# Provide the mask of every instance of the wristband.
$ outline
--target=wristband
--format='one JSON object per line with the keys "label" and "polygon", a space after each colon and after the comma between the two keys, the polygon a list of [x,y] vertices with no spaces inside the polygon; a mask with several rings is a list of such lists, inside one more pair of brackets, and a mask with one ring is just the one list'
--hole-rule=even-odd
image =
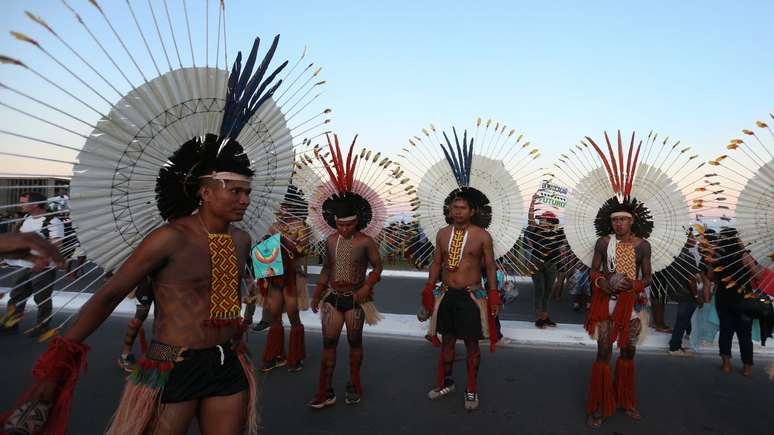
{"label": "wristband", "polygon": [[598,288],[601,288],[600,283],[600,279],[605,279],[605,276],[601,273],[597,272],[593,274],[592,275],[592,281],[594,286]]}
{"label": "wristband", "polygon": [[491,289],[488,291],[488,295],[487,299],[489,306],[501,305],[501,301],[499,293],[496,289]]}
{"label": "wristband", "polygon": [[369,287],[373,288],[376,283],[380,281],[381,275],[382,274],[375,272],[377,271],[373,271],[368,274],[366,281],[366,284],[370,286]]}

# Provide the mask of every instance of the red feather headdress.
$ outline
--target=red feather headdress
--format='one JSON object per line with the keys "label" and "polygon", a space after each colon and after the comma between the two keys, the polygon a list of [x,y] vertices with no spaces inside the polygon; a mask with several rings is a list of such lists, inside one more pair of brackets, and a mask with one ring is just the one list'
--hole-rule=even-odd
{"label": "red feather headdress", "polygon": [[608,175],[613,190],[617,196],[624,197],[628,197],[631,193],[635,174],[639,157],[642,140],[638,143],[633,162],[632,159],[635,134],[633,131],[628,148],[628,158],[624,167],[624,153],[620,129],[617,134],[618,158],[617,162],[611,142],[606,131],[604,134],[609,153],[609,159],[597,144],[590,137],[586,136],[586,138],[592,145],[602,160]]}
{"label": "red feather headdress", "polygon": [[334,142],[332,142],[330,134],[326,132],[326,137],[331,155],[331,163],[321,156],[319,147],[315,149],[315,155],[323,164],[326,171],[330,177],[332,182],[340,193],[352,191],[354,180],[354,175],[358,157],[353,155],[354,146],[358,137],[356,134],[353,140],[348,151],[345,165],[339,142],[338,136],[333,133]]}

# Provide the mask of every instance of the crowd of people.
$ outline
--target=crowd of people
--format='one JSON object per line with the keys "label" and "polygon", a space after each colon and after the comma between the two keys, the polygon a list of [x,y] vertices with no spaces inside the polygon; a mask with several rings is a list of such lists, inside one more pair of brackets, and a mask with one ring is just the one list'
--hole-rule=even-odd
{"label": "crowd of people", "polygon": [[[548,300],[569,281],[574,309],[586,311],[586,328],[599,339],[599,352],[593,370],[588,404],[589,426],[596,427],[620,405],[631,418],[640,419],[633,393],[634,349],[648,323],[645,318],[652,317],[658,332],[670,333],[669,355],[691,356],[690,343],[707,345],[717,333],[723,373],[731,373],[732,338],[736,334],[745,376],[751,376],[753,364],[753,321],[759,322],[761,341],[771,336],[771,312],[750,302],[749,294],[774,296],[774,276],[744,251],[735,229],[687,231],[685,246],[673,264],[658,273],[651,274],[649,244],[633,230],[634,218],[623,203],[611,212],[609,234],[616,234],[616,248],[610,250],[613,236],[600,238],[595,249],[593,273],[579,262],[568,261],[567,245],[555,214],[547,212],[534,216],[534,198],[525,237],[536,266],[533,275],[536,328],[557,326],[548,315]],[[237,324],[251,325],[256,302],[266,310],[255,330],[269,330],[260,370],[267,372],[285,365],[290,372],[302,370],[305,356],[304,332],[298,309],[320,310],[323,321],[323,360],[318,391],[309,405],[314,408],[328,407],[337,401],[332,385],[336,345],[343,325],[347,324],[347,337],[350,347],[350,380],[346,388],[345,403],[358,404],[363,393],[359,367],[363,360],[362,331],[369,313],[366,307],[381,273],[381,258],[372,238],[360,234],[359,213],[346,199],[333,210],[337,235],[328,239],[322,271],[310,304],[307,300],[305,268],[301,267],[308,252],[310,227],[305,223],[306,203],[298,190],[292,185],[268,234],[281,234],[285,275],[248,284],[246,317]],[[465,409],[478,409],[477,375],[480,362],[479,340],[489,338],[493,346],[501,337],[498,315],[504,279],[487,244],[491,238],[474,219],[478,206],[474,196],[463,190],[447,198],[450,225],[438,234],[437,247],[454,246],[456,237],[479,248],[462,252],[437,248],[422,299],[421,320],[432,320],[430,338],[441,347],[436,387],[427,394],[434,401],[455,391],[452,375],[456,339],[466,342],[468,380],[465,393]],[[36,330],[46,328],[51,314],[51,283],[57,266],[63,266],[68,256],[63,246],[67,238],[59,210],[52,212],[46,197],[30,191],[20,198],[25,215],[16,231],[1,236],[4,260],[18,270],[2,328],[5,333],[18,331],[28,297],[40,302]],[[138,303],[136,317],[130,321],[118,365],[136,376],[137,361],[132,352],[136,336],[141,335],[141,353],[171,351],[157,340],[148,345],[141,328],[162,282],[157,271],[153,281],[147,277],[130,288]],[[678,304],[673,328],[668,328],[653,307],[663,293]],[[160,403],[188,400],[200,386],[168,384]],[[252,382],[249,375],[234,374],[218,381],[237,392]],[[628,306],[632,314],[623,314],[627,321],[619,324],[615,308],[608,312],[607,294],[617,294],[616,306]],[[621,348],[614,384],[606,384],[611,380],[610,357],[615,340]],[[729,277],[739,276],[742,268],[757,278],[741,285],[744,291],[729,285]],[[282,315],[287,312],[291,325],[287,354],[284,349]],[[489,288],[478,301],[468,297],[469,288]],[[633,269],[622,272],[631,282],[614,279],[622,264],[630,264]],[[207,218],[198,217],[192,225],[210,229]],[[127,286],[120,276],[109,284]],[[366,265],[374,268],[365,282]],[[182,331],[168,335],[178,341]],[[157,307],[157,323],[164,320]],[[238,367],[239,354],[234,352],[234,362]],[[624,294],[634,298],[625,305]],[[352,249],[352,254],[342,254],[341,249]],[[157,330],[154,341],[165,335]],[[615,384],[616,392],[604,390]],[[215,334],[224,338],[235,333]],[[341,240],[352,240],[352,248]],[[632,262],[621,260],[630,254]],[[631,254],[620,248],[630,246]]]}
{"label": "crowd of people", "polygon": [[[107,216],[79,229],[70,221],[66,194],[51,199],[31,190],[19,197],[22,213],[0,237],[0,254],[12,270],[3,276],[13,281],[0,333],[18,334],[29,298],[39,304],[33,333],[52,340],[34,366],[32,385],[0,419],[0,432],[64,434],[75,390],[90,349],[85,342],[128,296],[137,299],[136,315],[128,323],[117,364],[129,374],[117,408],[108,426],[107,434],[186,433],[195,418],[202,434],[257,434],[259,385],[245,338],[260,304],[263,318],[252,329],[268,331],[258,369],[265,373],[280,369],[302,372],[307,354],[306,333],[299,311],[308,308],[320,316],[321,367],[307,406],[319,410],[337,404],[335,377],[339,341],[346,328],[349,374],[343,393],[345,405],[356,405],[367,399],[368,380],[360,374],[365,355],[364,329],[383,318],[374,304],[383,270],[381,243],[406,249],[415,265],[428,267],[427,282],[417,291],[418,321],[425,323],[428,340],[439,350],[430,390],[421,394],[434,401],[454,396],[457,341],[464,343],[466,380],[461,404],[468,412],[480,408],[481,342],[493,353],[503,339],[499,316],[509,297],[507,273],[528,273],[534,286],[534,326],[542,330],[559,326],[550,315],[551,300],[570,281],[573,310],[584,311],[584,328],[598,345],[591,366],[586,404],[586,425],[597,429],[619,409],[635,421],[643,418],[637,405],[635,356],[652,320],[655,331],[672,334],[668,351],[673,356],[690,356],[689,343],[718,340],[722,372],[732,373],[732,337],[737,336],[744,377],[753,374],[753,336],[758,331],[762,342],[771,336],[774,271],[757,263],[734,228],[710,229],[662,216],[689,207],[681,192],[672,192],[670,176],[657,169],[642,175],[640,151],[657,145],[654,135],[636,145],[634,132],[626,150],[619,131],[616,154],[606,132],[607,154],[588,136],[585,149],[595,168],[575,180],[576,208],[564,222],[550,210],[537,211],[537,194],[524,217],[524,177],[536,178],[530,165],[540,151],[498,122],[482,144],[465,130],[438,131],[434,125],[409,141],[413,151],[423,146],[429,165],[412,178],[391,158],[364,148],[355,151],[356,138],[344,153],[337,135],[325,133],[294,145],[285,117],[273,98],[287,60],[269,72],[279,35],[259,63],[257,38],[243,66],[240,52],[223,86],[188,86],[191,79],[209,81],[214,75],[208,66],[175,72],[137,88],[95,127],[81,154],[77,200],[99,203],[88,212]],[[73,317],[51,330],[53,292],[58,269],[75,262],[77,273],[89,250],[102,251],[106,280]],[[145,217],[131,244],[81,247],[75,229],[86,243],[114,243],[102,237],[120,232],[117,215],[108,216],[116,183],[108,188],[96,187],[124,171],[127,155],[137,156],[144,182],[126,182],[121,189],[141,190],[131,210]],[[145,102],[171,83],[183,84],[166,96],[181,98],[179,107],[207,105],[207,115],[172,117],[173,110],[164,109],[164,129],[139,154],[135,149],[148,134],[136,129],[139,117],[169,104],[164,98]],[[322,268],[310,298],[304,266],[313,244],[321,255]],[[125,136],[131,138],[132,152],[120,153],[120,165],[88,148],[118,145]],[[415,232],[404,236],[384,228],[411,209]],[[666,324],[666,304],[671,297],[678,305],[673,329]],[[633,194],[640,182],[660,194],[639,201]],[[142,326],[153,309],[153,335],[147,340]],[[255,173],[262,159],[269,160],[270,173]],[[203,88],[217,88],[215,98],[202,98]],[[474,130],[489,129],[493,122],[478,120]],[[328,150],[311,141],[325,135]],[[286,345],[284,313],[291,324]],[[141,356],[133,356],[138,338]],[[8,57],[6,63],[24,64]]]}

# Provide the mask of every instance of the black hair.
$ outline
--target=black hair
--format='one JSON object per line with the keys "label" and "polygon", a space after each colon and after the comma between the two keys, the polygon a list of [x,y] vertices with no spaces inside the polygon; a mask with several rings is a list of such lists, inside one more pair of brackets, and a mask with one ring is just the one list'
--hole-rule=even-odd
{"label": "black hair", "polygon": [[[739,239],[737,229],[730,227],[724,227],[720,230],[718,239],[716,243],[718,247],[717,261],[714,265],[722,268],[717,272],[719,285],[727,289],[736,288],[730,281],[738,283],[747,281],[746,277],[749,273],[745,268],[742,261],[742,256],[744,252],[744,246],[741,240]],[[743,290],[749,290],[750,283],[748,282],[743,285]]]}
{"label": "black hair", "polygon": [[45,203],[47,201],[47,197],[41,193],[36,191],[31,191],[20,194],[20,197],[27,197],[29,203],[38,203],[36,204],[32,204],[43,208],[47,207]]}
{"label": "black hair", "polygon": [[352,216],[357,216],[357,229],[362,230],[367,227],[373,217],[373,212],[371,207],[367,200],[360,195],[352,192],[347,191],[342,193],[333,195],[323,202],[322,209],[322,213],[326,223],[333,228],[336,228],[336,218],[342,218]]}
{"label": "black hair", "polygon": [[471,187],[459,187],[450,193],[445,199],[443,208],[446,224],[452,224],[451,211],[451,204],[457,200],[463,200],[467,203],[469,207],[475,210],[471,223],[484,229],[488,228],[492,220],[492,209],[488,198],[483,192]]}
{"label": "black hair", "polygon": [[168,220],[190,215],[199,207],[199,197],[200,177],[215,172],[231,172],[250,177],[255,173],[250,167],[250,160],[239,143],[235,140],[222,140],[212,133],[202,137],[196,137],[183,144],[169,159],[167,163],[159,171],[155,187],[157,206],[164,220]]}
{"label": "black hair", "polygon": [[638,202],[636,198],[626,197],[621,201],[616,195],[607,200],[603,206],[598,211],[594,223],[597,236],[602,237],[613,233],[611,214],[617,212],[625,212],[630,213],[633,217],[633,223],[631,229],[632,233],[637,237],[645,239],[649,237],[652,232],[654,224],[650,210],[642,202]]}

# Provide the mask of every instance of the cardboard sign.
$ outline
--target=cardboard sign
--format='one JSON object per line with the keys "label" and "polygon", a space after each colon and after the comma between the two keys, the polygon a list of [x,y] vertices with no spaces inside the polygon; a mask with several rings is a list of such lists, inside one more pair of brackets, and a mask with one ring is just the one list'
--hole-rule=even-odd
{"label": "cardboard sign", "polygon": [[568,188],[552,184],[547,180],[543,180],[537,194],[537,203],[545,204],[551,206],[561,208],[565,207],[567,199]]}
{"label": "cardboard sign", "polygon": [[257,244],[252,248],[251,253],[252,262],[256,279],[269,278],[269,277],[283,275],[284,271],[282,261],[280,234],[276,234]]}

